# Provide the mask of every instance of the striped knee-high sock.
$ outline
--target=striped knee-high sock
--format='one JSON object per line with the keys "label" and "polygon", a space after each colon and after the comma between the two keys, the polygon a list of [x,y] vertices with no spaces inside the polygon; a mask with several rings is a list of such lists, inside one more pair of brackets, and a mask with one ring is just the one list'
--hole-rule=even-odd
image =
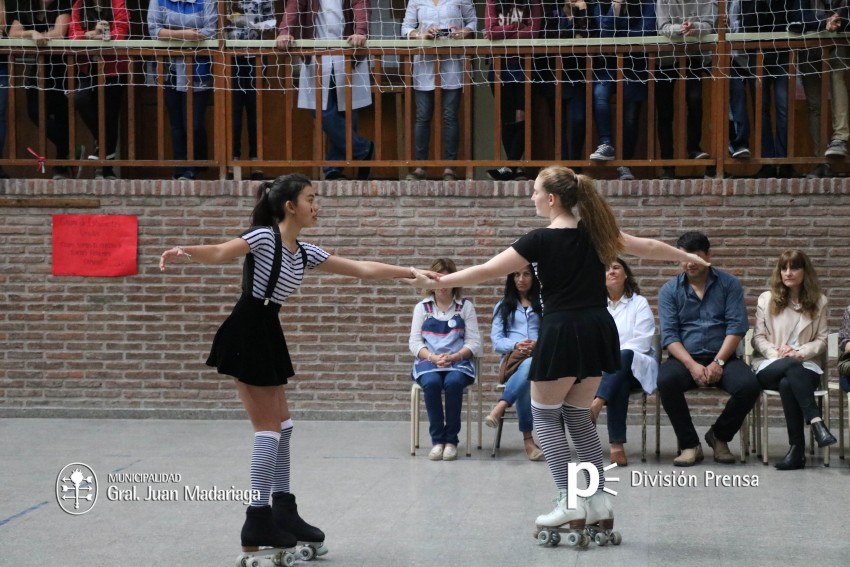
{"label": "striped knee-high sock", "polygon": [[273,431],[260,431],[255,433],[250,472],[251,488],[253,493],[259,496],[252,500],[248,506],[257,507],[269,505],[270,491],[274,475],[279,442],[281,433]]}
{"label": "striped knee-high sock", "polygon": [[567,468],[570,457],[569,443],[564,429],[561,412],[561,405],[545,405],[532,400],[531,405],[534,429],[537,434],[539,443],[543,451],[552,476],[557,488],[561,490],[567,490]]}
{"label": "striped knee-high sock", "polygon": [[[580,408],[563,403],[562,410],[564,421],[575,446],[579,461],[590,463],[596,466],[599,476],[599,490],[603,489],[605,485],[603,466],[603,457],[601,444],[596,426],[591,421],[589,408]],[[585,470],[586,480],[590,481]]]}
{"label": "striped knee-high sock", "polygon": [[293,422],[291,418],[281,423],[280,439],[277,451],[276,463],[272,488],[273,493],[281,492],[290,493],[290,440],[293,429]]}

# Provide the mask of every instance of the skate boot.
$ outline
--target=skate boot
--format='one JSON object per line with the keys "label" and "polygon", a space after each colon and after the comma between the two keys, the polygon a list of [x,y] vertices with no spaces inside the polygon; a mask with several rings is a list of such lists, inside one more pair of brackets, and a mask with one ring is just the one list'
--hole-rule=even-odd
{"label": "skate boot", "polygon": [[622,540],[620,533],[613,530],[614,524],[614,520],[613,507],[607,494],[600,490],[588,498],[579,498],[584,501],[584,506],[586,510],[586,528],[588,536],[599,546],[603,546],[608,544],[619,545]]}
{"label": "skate boot", "polygon": [[249,507],[246,511],[246,519],[241,532],[242,553],[237,559],[236,567],[277,567],[281,566],[290,567],[295,563],[296,557],[294,553],[297,542],[295,536],[277,527],[274,521],[271,507],[267,506],[259,507]]}
{"label": "skate boot", "polygon": [[586,517],[583,499],[578,499],[576,509],[567,509],[567,490],[559,490],[555,503],[555,507],[550,513],[538,516],[535,522],[536,526],[533,536],[543,545],[556,546],[561,542],[561,534],[565,534],[565,541],[570,546],[586,547],[589,543],[589,538],[585,531]]}
{"label": "skate boot", "polygon": [[325,555],[328,551],[324,544],[325,534],[319,529],[307,523],[298,515],[295,497],[292,493],[276,492],[272,494],[272,508],[275,523],[281,528],[294,535],[298,541],[297,555],[301,560],[310,561],[316,557]]}

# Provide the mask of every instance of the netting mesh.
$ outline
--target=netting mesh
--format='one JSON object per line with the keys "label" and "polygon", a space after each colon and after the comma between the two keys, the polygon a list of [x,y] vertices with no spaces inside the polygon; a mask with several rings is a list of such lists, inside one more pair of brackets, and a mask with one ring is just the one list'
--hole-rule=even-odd
{"label": "netting mesh", "polygon": [[350,81],[356,87],[404,85],[423,90],[498,82],[575,83],[623,81],[643,86],[654,79],[720,77],[780,77],[814,75],[846,67],[848,53],[845,32],[850,16],[846,0],[630,0],[607,2],[572,0],[568,2],[440,0],[300,0],[278,1],[150,0],[5,0],[7,39],[1,40],[2,65],[13,85],[63,91],[89,88],[99,83],[158,85],[177,88],[301,90],[333,76],[338,84]]}

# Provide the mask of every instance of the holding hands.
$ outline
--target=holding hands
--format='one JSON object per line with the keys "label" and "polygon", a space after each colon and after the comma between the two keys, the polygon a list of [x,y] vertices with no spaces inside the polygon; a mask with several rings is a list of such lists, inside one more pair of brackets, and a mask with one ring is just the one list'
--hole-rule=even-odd
{"label": "holding hands", "polygon": [[803,361],[804,359],[803,355],[795,348],[788,345],[781,345],[778,350],[778,358],[784,358],[788,357]]}

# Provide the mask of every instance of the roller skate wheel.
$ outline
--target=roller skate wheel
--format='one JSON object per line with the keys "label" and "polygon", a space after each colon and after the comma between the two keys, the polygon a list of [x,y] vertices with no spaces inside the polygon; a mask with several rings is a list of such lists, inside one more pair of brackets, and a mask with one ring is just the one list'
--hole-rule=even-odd
{"label": "roller skate wheel", "polygon": [[285,567],[291,567],[296,563],[296,558],[294,554],[290,552],[284,552],[282,559],[282,565]]}
{"label": "roller skate wheel", "polygon": [[591,540],[589,536],[586,534],[582,534],[581,536],[581,540],[578,546],[584,548],[588,546]]}
{"label": "roller skate wheel", "polygon": [[328,548],[324,545],[323,541],[322,543],[320,543],[318,548],[316,551],[316,557],[320,557],[328,553]]}
{"label": "roller skate wheel", "polygon": [[309,561],[315,558],[316,552],[314,548],[310,546],[303,546],[298,550],[299,558],[304,561]]}
{"label": "roller skate wheel", "polygon": [[594,542],[599,546],[603,546],[607,545],[608,541],[608,536],[601,532],[599,532],[595,534],[594,538]]}
{"label": "roller skate wheel", "polygon": [[566,535],[566,542],[569,546],[573,547],[578,545],[582,540],[582,536],[574,532],[572,532]]}
{"label": "roller skate wheel", "polygon": [[611,543],[614,545],[620,545],[622,541],[621,533],[617,532],[612,532],[611,537]]}
{"label": "roller skate wheel", "polygon": [[550,545],[554,547],[555,546],[559,545],[561,541],[561,536],[558,532],[554,532],[551,534],[550,541]]}
{"label": "roller skate wheel", "polygon": [[549,543],[550,539],[550,533],[546,530],[542,530],[537,533],[537,539],[541,544],[546,545]]}
{"label": "roller skate wheel", "polygon": [[236,562],[236,567],[248,567],[248,557],[244,555],[241,554],[237,557]]}

